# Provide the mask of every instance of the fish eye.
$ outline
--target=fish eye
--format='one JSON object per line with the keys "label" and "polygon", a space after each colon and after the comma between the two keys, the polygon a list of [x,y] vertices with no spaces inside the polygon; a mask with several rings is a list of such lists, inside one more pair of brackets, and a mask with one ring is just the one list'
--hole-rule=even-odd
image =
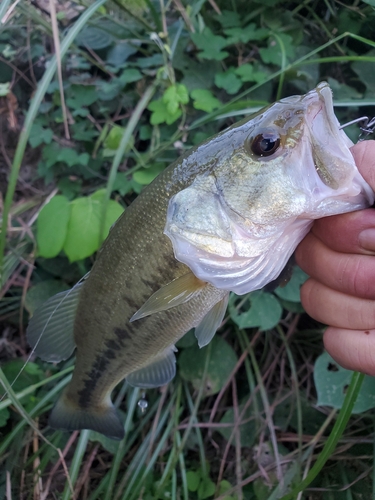
{"label": "fish eye", "polygon": [[251,151],[257,156],[262,157],[270,156],[277,151],[280,145],[280,138],[278,134],[274,132],[264,132],[257,135],[252,141],[250,147]]}

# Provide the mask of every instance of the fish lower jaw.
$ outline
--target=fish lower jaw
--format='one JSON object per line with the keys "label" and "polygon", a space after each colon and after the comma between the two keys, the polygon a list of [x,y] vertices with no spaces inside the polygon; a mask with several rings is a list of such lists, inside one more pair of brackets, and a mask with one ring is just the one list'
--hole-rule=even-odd
{"label": "fish lower jaw", "polygon": [[203,252],[201,249],[197,250],[194,246],[186,242],[184,244],[184,253],[180,253],[178,247],[175,247],[176,258],[188,266],[198,278],[209,283],[218,289],[230,291],[242,295],[261,288],[277,278],[285,266],[298,244],[308,232],[312,224],[312,220],[296,219],[288,226],[254,257],[246,257],[236,254],[229,258],[221,257]]}

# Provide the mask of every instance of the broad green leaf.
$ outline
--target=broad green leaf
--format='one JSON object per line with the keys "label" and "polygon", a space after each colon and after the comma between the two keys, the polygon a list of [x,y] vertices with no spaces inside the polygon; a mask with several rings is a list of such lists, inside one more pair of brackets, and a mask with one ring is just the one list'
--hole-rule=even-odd
{"label": "broad green leaf", "polygon": [[10,91],[10,82],[5,82],[7,83],[0,83],[0,97],[3,97],[7,95]]}
{"label": "broad green leaf", "polygon": [[269,35],[269,30],[264,28],[257,29],[256,24],[252,23],[247,26],[242,28],[238,27],[225,29],[224,31],[228,38],[228,44],[237,44],[241,42],[246,43],[252,40],[261,40],[265,38]]}
{"label": "broad green leaf", "polygon": [[197,47],[202,50],[198,55],[203,59],[217,60],[219,61],[225,58],[228,54],[228,52],[220,50],[227,45],[227,40],[223,37],[214,35],[210,28],[206,27],[201,33],[192,33],[191,38],[194,43]]}
{"label": "broad green leaf", "polygon": [[179,109],[174,113],[170,113],[168,109],[166,104],[164,103],[162,99],[152,101],[147,108],[152,111],[150,122],[153,125],[157,125],[165,122],[169,125],[173,123],[182,115],[182,111]]}
{"label": "broad green leaf", "polygon": [[[256,433],[256,427],[254,424],[254,419],[239,425],[241,447],[252,447],[255,441]],[[228,409],[219,423],[233,424],[233,427],[223,427],[217,429],[220,434],[227,440],[231,438],[234,428],[235,419],[234,416],[234,408]],[[248,407],[241,418],[241,422],[248,420],[253,414],[250,407]],[[244,404],[240,404],[238,408],[239,415],[241,414],[244,408]],[[234,439],[232,437],[232,444],[234,443]]]}
{"label": "broad green leaf", "polygon": [[83,259],[93,254],[99,247],[101,208],[102,204],[90,197],[82,197],[71,202],[71,213],[68,225],[67,234],[63,249],[71,262]]}
{"label": "broad green leaf", "polygon": [[43,379],[45,375],[44,371],[40,368],[37,364],[30,361],[26,364],[23,359],[17,359],[2,363],[2,369],[6,377],[11,383],[15,380],[15,381],[12,387],[15,392],[21,391],[29,386],[37,383]]}
{"label": "broad green leaf", "polygon": [[280,287],[276,288],[275,293],[281,298],[287,301],[294,302],[300,302],[300,288],[304,282],[308,279],[308,275],[297,266],[295,266],[293,270],[292,276],[290,280],[284,287]]}
{"label": "broad green leaf", "polygon": [[207,396],[218,393],[223,386],[237,362],[237,356],[234,350],[225,340],[216,335],[209,345],[200,350],[197,344],[189,348],[184,349],[178,360],[180,369],[179,372],[183,379],[190,381],[197,390],[201,387],[206,360],[206,356],[211,348],[211,352],[207,375],[206,384],[204,391],[204,396]]}
{"label": "broad green leaf", "polygon": [[68,200],[65,196],[57,195],[47,204],[41,210],[37,220],[37,232],[36,236],[38,248],[38,254],[43,257],[49,258],[57,256],[62,249],[66,238],[68,223],[70,215],[70,205]]}
{"label": "broad green leaf", "polygon": [[49,298],[58,293],[67,290],[69,287],[63,282],[59,280],[45,280],[31,287],[28,291],[26,295],[25,303],[25,307],[30,314],[33,314],[37,308],[45,303]]}
{"label": "broad green leaf", "polygon": [[240,16],[237,12],[230,10],[223,9],[219,15],[215,16],[217,21],[223,26],[223,28],[237,27],[241,26],[241,23]]}
{"label": "broad green leaf", "polygon": [[68,97],[66,102],[68,106],[77,109],[86,106],[90,106],[98,100],[98,93],[96,87],[93,85],[72,85],[69,93],[71,97]]}
{"label": "broad green leaf", "polygon": [[264,72],[256,70],[254,64],[250,64],[246,63],[248,64],[244,64],[236,69],[235,72],[236,75],[239,76],[243,83],[244,82],[254,82],[259,83],[265,80],[267,76]]}
{"label": "broad green leaf", "polygon": [[[270,39],[268,48],[264,48],[258,49],[263,62],[267,64],[273,64],[279,66],[281,66],[283,55],[284,54],[287,61],[293,58],[295,54],[295,48],[293,45],[293,41],[292,37],[286,34],[279,34],[277,38],[272,36]],[[281,45],[280,45],[279,41],[280,39]]]}
{"label": "broad green leaf", "polygon": [[43,143],[46,144],[50,144],[52,140],[53,136],[53,131],[49,128],[43,127],[39,122],[34,122],[30,133],[29,140],[30,145],[34,148],[38,146]]}
{"label": "broad green leaf", "polygon": [[159,173],[163,171],[165,167],[165,163],[156,163],[147,168],[143,168],[137,171],[133,174],[133,179],[138,183],[142,185],[147,185],[151,183],[159,174]]}
{"label": "broad green leaf", "polygon": [[184,84],[175,84],[168,87],[164,93],[162,98],[163,102],[166,106],[168,113],[172,115],[176,113],[179,108],[180,104],[186,104],[189,100],[188,92]]}
{"label": "broad green leaf", "polygon": [[204,477],[201,481],[198,488],[198,499],[200,500],[204,500],[214,495],[216,487],[214,482],[208,477]]}
{"label": "broad green leaf", "polygon": [[[317,358],[314,368],[314,379],[318,397],[318,406],[329,406],[340,409],[344,401],[347,388],[351,380],[353,372],[342,368],[326,351],[322,355]],[[371,377],[366,375],[364,379],[352,413],[361,413],[375,407],[375,377]]]}
{"label": "broad green leaf", "polygon": [[235,68],[231,67],[225,72],[221,73],[217,73],[215,76],[215,85],[220,88],[224,89],[228,94],[234,94],[238,92],[242,85],[242,81],[236,76]]}
{"label": "broad green leaf", "polygon": [[275,296],[269,293],[262,291],[256,291],[249,294],[248,299],[240,311],[236,311],[235,302],[240,299],[234,295],[231,296],[229,303],[229,310],[232,320],[242,329],[247,328],[258,327],[262,330],[269,330],[278,324],[282,314],[282,308],[279,302]]}
{"label": "broad green leaf", "polygon": [[138,70],[134,68],[129,68],[131,69],[125,69],[119,77],[119,80],[125,85],[129,83],[135,82],[140,80],[143,76],[141,72]]}
{"label": "broad green leaf", "polygon": [[200,476],[198,472],[194,471],[188,471],[186,474],[187,487],[189,491],[194,492],[198,490],[198,488],[200,481]]}
{"label": "broad green leaf", "polygon": [[191,97],[194,99],[193,106],[195,109],[202,110],[208,112],[208,113],[220,107],[222,103],[218,99],[214,97],[211,91],[204,89],[196,89],[191,92]]}
{"label": "broad green leaf", "polygon": [[114,38],[107,29],[105,30],[95,26],[86,25],[82,30],[76,37],[75,42],[78,46],[87,47],[93,50],[98,50],[106,48],[110,46],[113,42]]}
{"label": "broad green leaf", "polygon": [[[113,225],[123,213],[124,209],[117,201],[110,199],[107,204],[106,211],[106,217],[104,225],[104,230],[103,234],[105,238],[108,235],[110,230]],[[101,211],[106,193],[106,189],[102,189],[95,192],[91,197],[94,200],[99,202],[101,206]]]}

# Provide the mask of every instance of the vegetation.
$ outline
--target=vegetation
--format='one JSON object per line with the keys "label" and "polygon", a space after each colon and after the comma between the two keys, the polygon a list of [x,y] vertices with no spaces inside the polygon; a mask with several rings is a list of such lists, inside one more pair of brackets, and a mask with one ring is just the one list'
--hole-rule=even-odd
{"label": "vegetation", "polygon": [[[167,387],[145,392],[122,385],[115,391],[115,403],[124,413],[126,439],[117,443],[91,431],[64,433],[47,427],[48,413],[72,374],[73,359],[53,366],[28,355],[25,331],[29,315],[52,294],[68,288],[89,271],[97,250],[117,217],[156,175],[187,149],[279,97],[310,91],[320,80],[327,80],[334,91],[337,117],[343,123],[364,114],[374,116],[375,0],[306,0],[299,2],[280,0],[192,0],[136,0],[57,2],[3,0],[0,6],[0,188],[4,198],[0,239],[0,318],[2,326],[0,381],[5,392],[0,404],[0,496],[9,498],[110,499],[249,499],[363,499],[375,496],[373,483],[375,380],[343,370],[322,350],[322,328],[305,315],[299,300],[299,287],[306,277],[298,268],[287,285],[273,292],[259,291],[243,297],[231,296],[227,317],[212,343],[199,351],[191,331],[179,342],[178,375]],[[355,125],[347,130],[355,142],[359,132]]]}

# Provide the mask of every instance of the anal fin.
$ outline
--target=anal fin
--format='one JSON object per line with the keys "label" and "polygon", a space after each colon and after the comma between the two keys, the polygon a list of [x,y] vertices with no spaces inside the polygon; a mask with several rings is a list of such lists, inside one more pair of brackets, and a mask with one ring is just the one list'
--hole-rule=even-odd
{"label": "anal fin", "polygon": [[187,302],[193,298],[199,292],[208,284],[196,277],[193,273],[190,272],[172,281],[155,292],[135,314],[131,317],[130,322],[143,318],[157,312],[163,311]]}
{"label": "anal fin", "polygon": [[79,283],[69,290],[57,294],[52,297],[36,310],[29,322],[26,333],[28,342],[38,357],[49,362],[58,362],[69,358],[75,348],[75,344],[73,335],[74,323],[79,296],[83,283]]}
{"label": "anal fin", "polygon": [[129,384],[136,387],[147,388],[153,388],[162,386],[166,384],[175,377],[176,369],[176,359],[174,353],[177,350],[173,344],[160,354],[148,365],[128,375],[126,379]]}
{"label": "anal fin", "polygon": [[222,322],[224,318],[228,303],[229,293],[228,293],[207,313],[199,325],[195,328],[195,335],[198,341],[199,347],[203,347],[207,345],[212,339],[217,330]]}

